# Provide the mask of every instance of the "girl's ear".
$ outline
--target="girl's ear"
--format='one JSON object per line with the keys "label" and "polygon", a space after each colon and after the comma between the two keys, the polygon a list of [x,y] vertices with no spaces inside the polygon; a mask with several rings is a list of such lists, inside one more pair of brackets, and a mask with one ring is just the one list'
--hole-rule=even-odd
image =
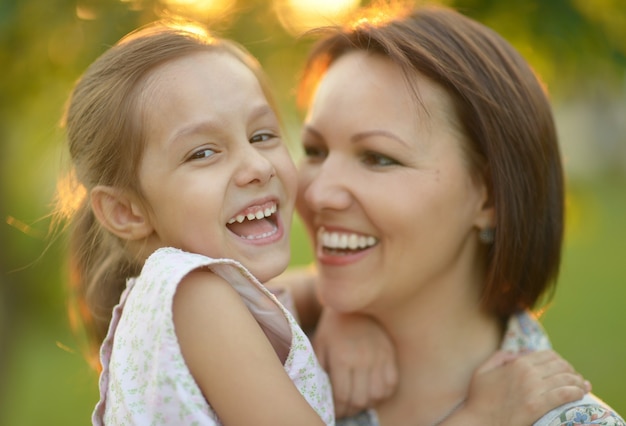
{"label": "girl's ear", "polygon": [[91,204],[94,214],[99,222],[107,229],[115,235],[125,240],[137,240],[145,238],[153,232],[153,228],[144,209],[138,201],[126,192],[109,186],[98,185],[91,190]]}

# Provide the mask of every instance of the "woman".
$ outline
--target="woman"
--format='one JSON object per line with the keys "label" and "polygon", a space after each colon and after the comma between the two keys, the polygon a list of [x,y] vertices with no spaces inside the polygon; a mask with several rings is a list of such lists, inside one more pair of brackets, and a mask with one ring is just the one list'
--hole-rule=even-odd
{"label": "woman", "polygon": [[[551,109],[542,85],[524,59],[504,39],[486,27],[446,8],[425,8],[386,20],[380,13],[343,29],[336,29],[316,44],[305,67],[300,101],[309,108],[303,131],[304,159],[300,168],[298,209],[314,243],[318,271],[317,293],[322,304],[339,313],[368,315],[384,327],[395,347],[400,380],[394,395],[349,421],[362,425],[437,424],[456,415],[468,397],[472,375],[480,364],[500,348],[514,353],[550,349],[550,343],[529,310],[553,288],[560,262],[564,217],[564,187],[561,161]],[[622,418],[589,393],[583,400],[560,407],[537,420],[539,425],[586,424],[624,425]],[[326,315],[317,333],[339,333],[342,317]],[[510,394],[520,391],[511,383]],[[555,395],[543,395],[543,403]]]}

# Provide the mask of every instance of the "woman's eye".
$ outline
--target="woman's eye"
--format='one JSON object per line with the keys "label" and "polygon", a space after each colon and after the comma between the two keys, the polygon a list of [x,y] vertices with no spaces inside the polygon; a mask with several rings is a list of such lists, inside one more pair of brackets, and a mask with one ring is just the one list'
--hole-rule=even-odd
{"label": "woman's eye", "polygon": [[385,155],[373,152],[368,152],[363,155],[363,161],[366,165],[373,166],[388,166],[401,164],[393,159]]}
{"label": "woman's eye", "polygon": [[305,157],[309,158],[310,159],[321,159],[325,158],[327,154],[325,150],[317,147],[311,146],[304,146],[303,148]]}
{"label": "woman's eye", "polygon": [[189,158],[189,160],[193,160],[207,158],[215,154],[216,152],[215,150],[208,148],[206,148],[193,152]]}
{"label": "woman's eye", "polygon": [[261,133],[255,135],[250,139],[250,143],[264,142],[272,139],[277,137],[278,136],[272,133]]}

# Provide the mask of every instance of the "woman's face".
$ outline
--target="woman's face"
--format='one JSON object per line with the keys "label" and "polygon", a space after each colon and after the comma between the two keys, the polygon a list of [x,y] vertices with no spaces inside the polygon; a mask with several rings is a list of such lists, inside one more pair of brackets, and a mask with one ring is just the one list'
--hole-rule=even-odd
{"label": "woman's face", "polygon": [[388,59],[358,51],[346,54],[333,63],[318,86],[305,122],[302,137],[305,156],[299,170],[299,189],[297,208],[314,242],[320,277],[318,291],[323,303],[342,311],[370,311],[392,309],[423,295],[458,291],[458,284],[476,280],[478,244],[477,230],[491,223],[492,213],[482,180],[471,177],[462,149],[465,139],[460,133],[450,97],[443,89],[421,76],[415,76],[414,82],[424,105],[419,106],[400,68]]}

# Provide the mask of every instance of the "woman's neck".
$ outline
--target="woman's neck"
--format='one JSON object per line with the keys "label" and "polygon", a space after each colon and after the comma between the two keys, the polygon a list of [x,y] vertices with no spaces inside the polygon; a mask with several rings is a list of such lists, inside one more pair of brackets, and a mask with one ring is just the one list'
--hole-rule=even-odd
{"label": "woman's neck", "polygon": [[383,425],[407,424],[407,419],[415,419],[411,424],[433,424],[466,397],[472,373],[499,348],[503,332],[503,326],[497,317],[485,313],[479,306],[479,297],[457,289],[447,293],[443,290],[411,302],[404,303],[401,310],[396,309],[386,315],[376,315],[390,335],[396,347],[400,379],[398,391],[392,398],[378,406],[378,412]]}

